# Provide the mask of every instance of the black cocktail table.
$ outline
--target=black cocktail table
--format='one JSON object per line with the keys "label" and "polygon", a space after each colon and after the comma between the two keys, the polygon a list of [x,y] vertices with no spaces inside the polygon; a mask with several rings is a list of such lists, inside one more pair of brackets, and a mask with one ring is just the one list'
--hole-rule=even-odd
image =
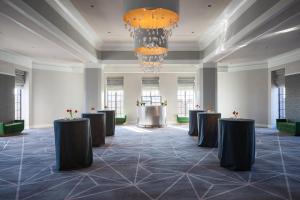
{"label": "black cocktail table", "polygon": [[105,144],[106,128],[106,114],[104,113],[83,113],[82,116],[82,118],[88,118],[90,121],[90,125],[92,140],[92,146],[94,147],[98,147]]}
{"label": "black cocktail table", "polygon": [[246,171],[250,170],[255,161],[255,121],[250,119],[219,119],[219,157],[221,166],[233,170],[237,170]]}
{"label": "black cocktail table", "polygon": [[198,136],[198,132],[197,117],[197,113],[201,112],[205,112],[202,110],[189,110],[189,130],[188,134],[191,136]]}
{"label": "black cocktail table", "polygon": [[218,121],[220,117],[221,119],[221,115],[220,113],[200,112],[198,114],[197,112],[198,130],[198,146],[205,147],[217,147],[218,145]]}
{"label": "black cocktail table", "polygon": [[113,110],[100,110],[97,112],[101,113],[105,113],[106,115],[106,136],[113,136],[115,133],[115,111]]}
{"label": "black cocktail table", "polygon": [[55,138],[56,160],[56,168],[59,170],[70,170],[88,167],[92,164],[93,160],[92,145],[90,129],[90,124],[89,119],[78,118],[80,119],[65,120],[67,119],[54,120],[54,125]]}

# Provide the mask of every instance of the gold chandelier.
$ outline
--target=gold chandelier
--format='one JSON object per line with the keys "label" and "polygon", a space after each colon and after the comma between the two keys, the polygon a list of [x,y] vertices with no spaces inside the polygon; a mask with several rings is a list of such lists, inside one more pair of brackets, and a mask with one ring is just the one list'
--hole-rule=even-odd
{"label": "gold chandelier", "polygon": [[124,5],[125,13],[123,17],[125,24],[126,29],[130,32],[130,36],[134,39],[135,43],[135,48],[134,50],[138,58],[140,64],[149,71],[152,65],[153,71],[161,65],[168,51],[168,39],[172,34],[172,29],[176,27],[178,23],[179,19],[179,0],[124,0]]}

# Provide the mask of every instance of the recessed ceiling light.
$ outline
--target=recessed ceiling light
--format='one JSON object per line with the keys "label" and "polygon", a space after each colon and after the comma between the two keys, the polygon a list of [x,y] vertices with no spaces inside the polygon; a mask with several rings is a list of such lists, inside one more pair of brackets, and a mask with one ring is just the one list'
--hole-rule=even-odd
{"label": "recessed ceiling light", "polygon": [[194,34],[194,32],[190,32],[193,34]]}
{"label": "recessed ceiling light", "polygon": [[211,5],[210,3],[208,6],[209,8],[213,6]]}
{"label": "recessed ceiling light", "polygon": [[109,31],[106,33],[111,34],[111,32]]}
{"label": "recessed ceiling light", "polygon": [[94,5],[90,5],[91,8],[94,8]]}

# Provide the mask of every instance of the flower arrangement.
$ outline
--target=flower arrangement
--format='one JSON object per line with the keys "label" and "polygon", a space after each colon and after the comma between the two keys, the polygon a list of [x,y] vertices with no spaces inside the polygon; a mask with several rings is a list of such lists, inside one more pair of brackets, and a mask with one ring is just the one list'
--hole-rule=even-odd
{"label": "flower arrangement", "polygon": [[145,102],[140,101],[142,102],[140,102],[137,98],[136,105],[137,106],[145,106]]}
{"label": "flower arrangement", "polygon": [[200,105],[197,104],[195,107],[197,108],[195,109],[200,109]]}
{"label": "flower arrangement", "polygon": [[162,107],[163,106],[167,106],[167,100],[163,100],[165,101],[161,102]]}
{"label": "flower arrangement", "polygon": [[108,106],[106,105],[105,104],[104,109],[108,109]]}
{"label": "flower arrangement", "polygon": [[95,113],[96,112],[94,107],[91,108],[91,113]]}
{"label": "flower arrangement", "polygon": [[212,107],[210,106],[208,106],[207,112],[213,112]]}
{"label": "flower arrangement", "polygon": [[67,119],[72,119],[76,118],[76,114],[79,112],[76,110],[73,111],[72,109],[68,109],[66,110],[69,115],[69,118]]}
{"label": "flower arrangement", "polygon": [[236,120],[238,118],[239,112],[235,111],[233,111],[233,114]]}

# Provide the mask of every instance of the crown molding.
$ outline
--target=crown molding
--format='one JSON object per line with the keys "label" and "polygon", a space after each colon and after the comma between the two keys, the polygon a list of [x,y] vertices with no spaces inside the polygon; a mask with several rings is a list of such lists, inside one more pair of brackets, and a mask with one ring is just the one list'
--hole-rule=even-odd
{"label": "crown molding", "polygon": [[293,50],[268,59],[268,67],[271,68],[283,65],[290,63],[295,62],[300,60],[300,48]]}
{"label": "crown molding", "polygon": [[32,59],[28,57],[22,55],[11,51],[3,50],[0,49],[0,60],[13,64],[27,68],[32,68]]}
{"label": "crown molding", "polygon": [[[101,46],[100,46],[97,48],[102,50],[100,51],[133,51],[134,49],[134,41],[124,41],[120,42],[116,41],[105,41],[107,42],[102,42]],[[199,45],[197,41],[193,42],[183,42],[169,41],[168,46],[169,51],[199,51],[200,49]]]}
{"label": "crown molding", "polygon": [[231,24],[241,16],[248,8],[254,4],[256,0],[233,0],[224,10],[215,21],[211,26],[204,34],[198,42],[200,47],[200,50],[203,50],[222,33],[224,25],[224,22],[226,22],[228,26]]}
{"label": "crown molding", "polygon": [[54,25],[42,16],[36,11],[24,2],[16,0],[4,0],[0,2],[0,9],[1,15],[7,17],[22,27],[36,35],[51,42],[52,42],[66,50],[67,52],[75,58],[79,59],[83,61],[97,61],[97,57],[82,47],[75,41]]}
{"label": "crown molding", "polygon": [[[100,62],[105,65],[106,64],[130,64],[134,65],[138,64],[138,61],[136,60],[101,60]],[[197,65],[199,64],[199,60],[165,60],[163,64],[163,65],[166,64],[184,64],[182,65],[186,64]]]}
{"label": "crown molding", "polygon": [[263,61],[259,62],[252,62],[244,63],[234,64],[218,63],[218,71],[221,72],[232,72],[247,71],[252,70],[267,69],[268,67],[268,62],[266,61]]}
{"label": "crown molding", "polygon": [[[294,0],[283,0],[285,1],[280,1],[270,8],[265,12],[259,16],[236,34],[222,44],[223,48],[221,48],[221,44],[205,57],[204,60],[205,62],[212,61],[219,61],[228,56],[240,48],[244,46],[244,45],[240,45],[237,43],[247,36],[250,32],[255,30],[258,27],[274,16],[278,14],[281,10],[291,4]],[[262,34],[258,36],[249,40],[245,45],[249,44],[255,40],[263,35],[264,34]],[[255,3],[255,0],[251,0],[251,2],[254,1]],[[225,32],[221,34],[226,34],[226,32]]]}
{"label": "crown molding", "polygon": [[37,63],[33,62],[32,67],[32,69],[42,70],[53,71],[63,72],[78,73],[83,73],[83,64],[61,64],[43,63]]}
{"label": "crown molding", "polygon": [[[146,73],[153,74],[153,72],[145,72],[143,71],[141,66],[137,64],[103,64],[104,69],[104,73]],[[163,64],[161,67],[160,71],[155,73],[161,74],[162,73],[185,73],[183,74],[190,73],[196,73],[197,68],[196,65],[188,64],[182,65],[184,64]]]}
{"label": "crown molding", "polygon": [[92,28],[78,10],[72,3],[70,0],[46,0],[47,3],[58,13],[75,29],[76,29],[95,49],[98,44],[102,42],[101,38],[99,38],[95,31]]}

